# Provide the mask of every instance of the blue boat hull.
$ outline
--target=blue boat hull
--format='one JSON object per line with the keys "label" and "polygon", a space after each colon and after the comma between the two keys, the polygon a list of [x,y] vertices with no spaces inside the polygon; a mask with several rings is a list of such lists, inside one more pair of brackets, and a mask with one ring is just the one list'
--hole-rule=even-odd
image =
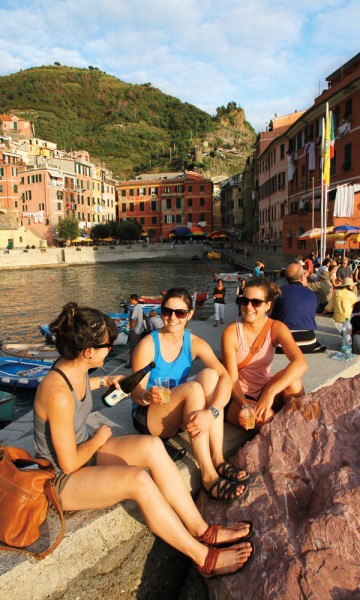
{"label": "blue boat hull", "polygon": [[6,357],[0,357],[0,385],[19,388],[36,389],[41,381],[49,371],[53,363],[52,361],[39,360],[21,359]]}

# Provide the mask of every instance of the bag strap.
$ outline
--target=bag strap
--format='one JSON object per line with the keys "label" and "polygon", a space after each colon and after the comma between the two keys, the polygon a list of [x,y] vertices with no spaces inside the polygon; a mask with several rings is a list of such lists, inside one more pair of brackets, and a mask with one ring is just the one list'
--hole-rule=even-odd
{"label": "bag strap", "polygon": [[270,330],[274,321],[274,320],[268,317],[263,327],[255,339],[247,355],[238,365],[238,370],[245,367],[252,359],[257,352],[261,349]]}

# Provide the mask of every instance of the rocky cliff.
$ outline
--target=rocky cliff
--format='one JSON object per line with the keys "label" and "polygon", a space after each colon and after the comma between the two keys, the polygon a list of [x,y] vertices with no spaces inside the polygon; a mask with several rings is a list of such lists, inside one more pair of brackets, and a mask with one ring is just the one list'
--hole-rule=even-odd
{"label": "rocky cliff", "polygon": [[237,502],[229,507],[200,495],[199,505],[208,522],[229,522],[244,519],[252,519],[256,529],[254,540],[257,555],[245,570],[233,575],[208,581],[210,600],[248,600],[359,599],[360,523],[360,376],[353,379],[340,379],[333,385],[307,395],[293,403],[286,412],[281,413],[252,441],[247,443],[238,453],[232,462],[247,468],[252,475],[249,496],[242,502]]}

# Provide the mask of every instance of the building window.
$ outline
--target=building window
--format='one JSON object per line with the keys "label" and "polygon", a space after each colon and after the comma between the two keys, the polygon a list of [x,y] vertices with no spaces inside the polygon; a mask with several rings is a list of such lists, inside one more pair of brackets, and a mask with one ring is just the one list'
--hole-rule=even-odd
{"label": "building window", "polygon": [[126,197],[126,190],[124,189],[121,190],[121,195],[122,197]]}
{"label": "building window", "polygon": [[205,213],[200,213],[200,221],[204,221],[206,220],[205,215]]}
{"label": "building window", "polygon": [[352,100],[350,97],[345,103],[345,113],[343,118],[346,120],[350,120],[352,117]]}
{"label": "building window", "polygon": [[155,225],[157,224],[157,218],[153,216],[151,219],[152,224]]}
{"label": "building window", "polygon": [[18,206],[18,202],[16,199],[14,202],[14,207],[17,208]]}
{"label": "building window", "polygon": [[139,204],[139,210],[142,212],[144,212],[145,208],[145,204],[142,200]]}
{"label": "building window", "polygon": [[200,205],[201,207],[205,206],[205,198],[200,198]]}
{"label": "building window", "polygon": [[182,193],[183,191],[183,186],[181,185],[179,186],[175,186],[175,192],[178,193]]}
{"label": "building window", "polygon": [[150,203],[150,207],[152,211],[156,211],[156,201],[151,201]]}
{"label": "building window", "polygon": [[61,211],[61,206],[62,206],[60,202],[58,202],[57,205],[57,210],[60,211]]}
{"label": "building window", "polygon": [[188,221],[191,222],[192,222],[192,213],[188,213]]}
{"label": "building window", "polygon": [[200,185],[200,192],[203,192],[205,188],[205,186],[204,185]]}
{"label": "building window", "polygon": [[280,160],[283,160],[285,157],[285,146],[286,145],[282,144],[280,146]]}
{"label": "building window", "polygon": [[130,189],[129,191],[129,195],[132,196],[134,196],[134,189]]}
{"label": "building window", "polygon": [[126,210],[126,203],[122,203],[121,207],[122,205],[122,212],[124,212],[125,214]]}
{"label": "building window", "polygon": [[167,209],[171,209],[171,199],[169,198],[167,199],[166,200],[166,207]]}
{"label": "building window", "polygon": [[193,205],[193,200],[192,199],[188,199],[188,207],[192,207]]}
{"label": "building window", "polygon": [[192,192],[193,191],[193,187],[194,186],[190,185],[188,187],[188,192]]}
{"label": "building window", "polygon": [[169,194],[170,192],[170,186],[166,186],[165,189],[165,193]]}
{"label": "building window", "polygon": [[164,223],[171,224],[175,222],[175,220],[174,215],[165,215],[164,219]]}
{"label": "building window", "polygon": [[177,209],[181,209],[181,198],[176,198],[176,207]]}
{"label": "building window", "polygon": [[177,214],[176,217],[176,222],[177,224],[181,224],[181,215]]}
{"label": "building window", "polygon": [[18,186],[15,184],[14,183],[13,189],[14,193],[17,193],[18,191]]}
{"label": "building window", "polygon": [[1,183],[0,185],[0,191],[2,194],[3,191],[3,187]]}
{"label": "building window", "polygon": [[132,202],[130,202],[129,208],[130,212],[134,212],[134,203]]}
{"label": "building window", "polygon": [[344,145],[344,162],[342,168],[342,170],[347,171],[351,169],[352,157],[352,145],[353,144],[349,143]]}
{"label": "building window", "polygon": [[145,218],[144,217],[140,217],[140,219],[139,220],[141,225],[144,225],[145,223]]}

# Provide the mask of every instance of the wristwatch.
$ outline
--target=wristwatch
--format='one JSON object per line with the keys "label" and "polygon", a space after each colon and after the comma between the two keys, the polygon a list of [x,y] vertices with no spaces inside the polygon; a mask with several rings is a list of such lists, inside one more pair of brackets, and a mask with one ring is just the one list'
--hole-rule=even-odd
{"label": "wristwatch", "polygon": [[211,405],[210,410],[212,414],[215,419],[219,417],[219,410],[212,406]]}
{"label": "wristwatch", "polygon": [[102,375],[100,378],[100,387],[106,387],[105,384],[104,378]]}

